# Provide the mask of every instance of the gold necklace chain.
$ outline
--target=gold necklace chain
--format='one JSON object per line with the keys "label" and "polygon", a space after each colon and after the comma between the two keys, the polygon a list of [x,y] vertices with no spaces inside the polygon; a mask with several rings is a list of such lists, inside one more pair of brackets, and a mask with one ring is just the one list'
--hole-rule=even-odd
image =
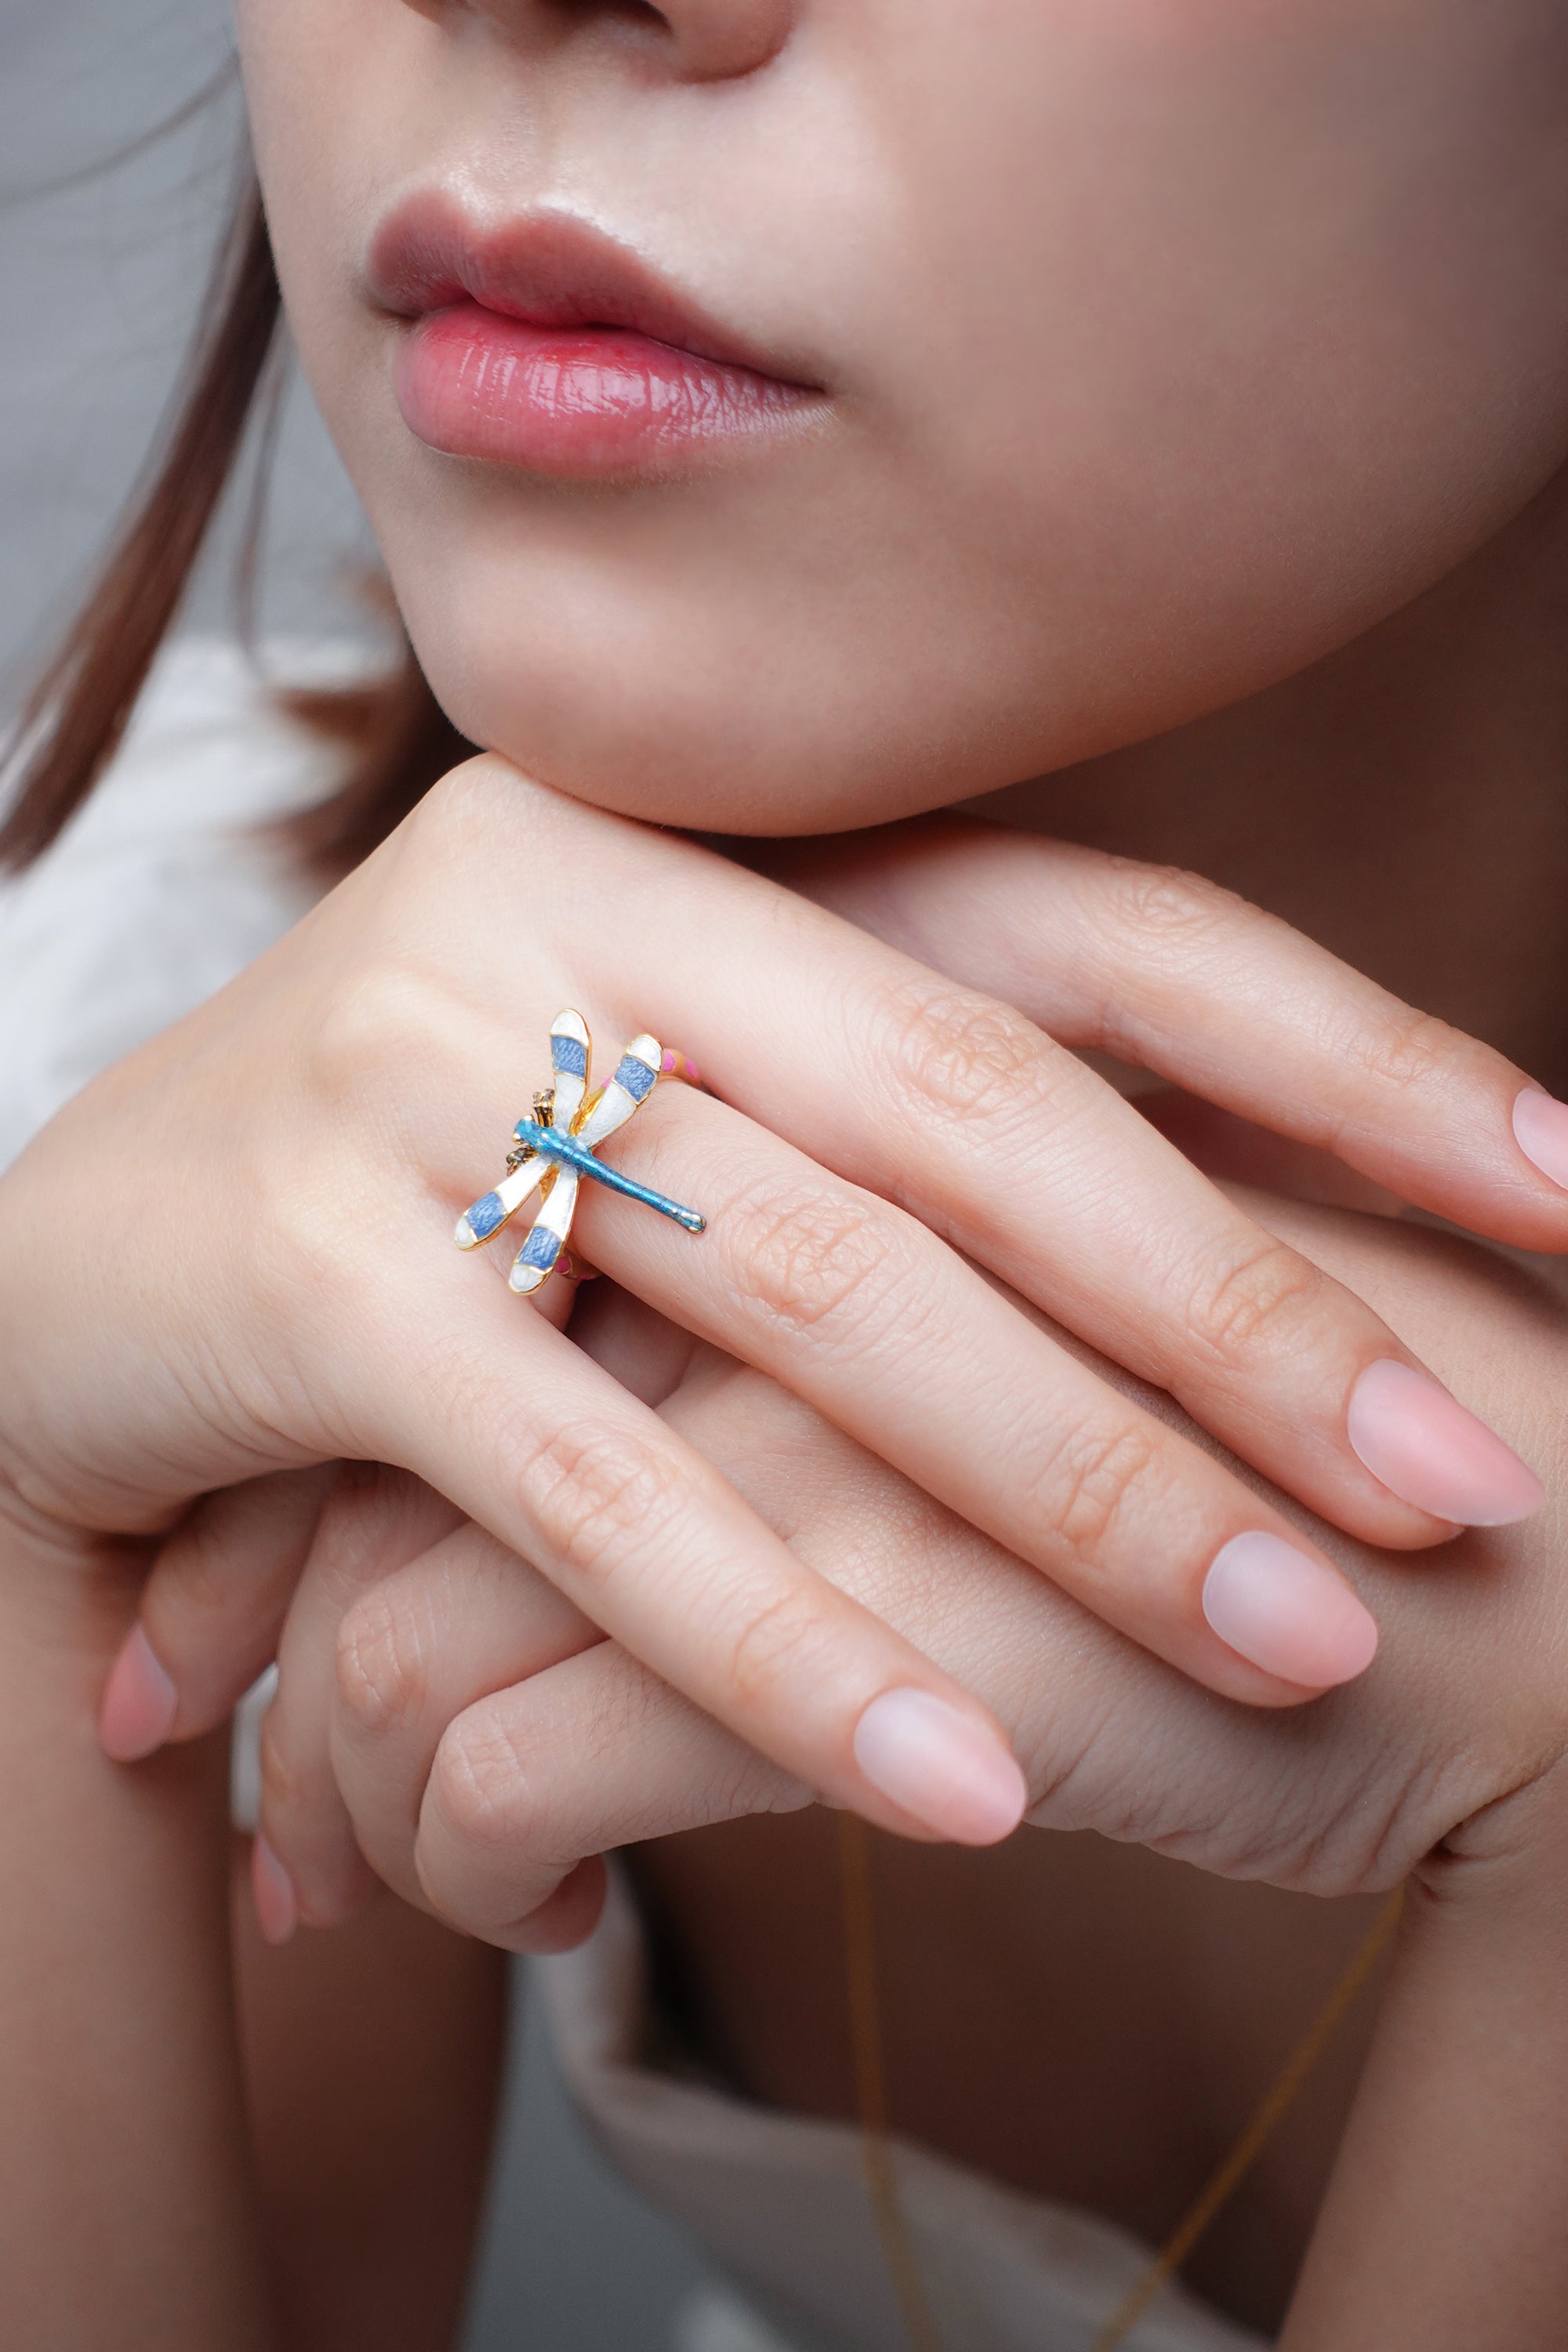
{"label": "gold necklace chain", "polygon": [[[889,2124],[868,1831],[858,1815],[837,1814],[848,1997],[864,2169],[873,2216],[912,2352],[942,2352],[942,2339],[927,2298],[915,2250],[900,2202]],[[1092,2352],[1117,2352],[1155,2296],[1173,2278],[1246,2175],[1315,2068],[1394,1932],[1404,1900],[1400,1889],[1382,1907],[1370,1931],[1228,2154],[1096,2338]]]}
{"label": "gold necklace chain", "polygon": [[869,2199],[891,2282],[904,2317],[912,2352],[942,2352],[941,2339],[928,2304],[899,2194],[889,2131],[868,1831],[858,1814],[838,1812],[842,1891],[850,2017],[864,2169]]}

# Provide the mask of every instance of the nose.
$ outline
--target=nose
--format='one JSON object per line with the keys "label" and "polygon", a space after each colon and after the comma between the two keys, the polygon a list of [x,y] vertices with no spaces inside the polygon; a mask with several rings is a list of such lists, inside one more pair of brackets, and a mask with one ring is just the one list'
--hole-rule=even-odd
{"label": "nose", "polygon": [[589,26],[661,54],[668,68],[682,80],[714,81],[742,78],[764,67],[785,46],[795,16],[797,0],[659,0],[656,6],[644,0],[404,0],[418,13],[438,20],[470,12],[489,18],[513,37],[558,41]]}
{"label": "nose", "polygon": [[783,48],[791,29],[796,0],[660,0],[660,5],[647,12],[661,17],[691,79],[714,80],[741,78],[765,66]]}

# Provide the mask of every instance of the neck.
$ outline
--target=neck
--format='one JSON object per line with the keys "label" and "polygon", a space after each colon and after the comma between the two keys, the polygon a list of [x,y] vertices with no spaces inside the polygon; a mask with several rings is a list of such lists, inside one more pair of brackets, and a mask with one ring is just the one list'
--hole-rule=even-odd
{"label": "neck", "polygon": [[1568,488],[1560,482],[1468,562],[1414,604],[1306,673],[1194,725],[996,796],[985,812],[1122,854],[1191,866],[1273,910],[1411,1002],[1491,1041],[1554,1090],[1568,1088],[1568,1026],[1563,1019],[1568,954]]}

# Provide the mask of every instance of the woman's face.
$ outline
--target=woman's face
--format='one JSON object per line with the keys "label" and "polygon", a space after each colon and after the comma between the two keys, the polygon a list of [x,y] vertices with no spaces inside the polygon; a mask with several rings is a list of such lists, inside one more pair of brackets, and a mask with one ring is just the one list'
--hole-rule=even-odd
{"label": "woman's face", "polygon": [[466,733],[590,801],[678,824],[779,834],[861,824],[970,795],[1166,729],[1295,671],[1408,600],[1489,538],[1558,471],[1568,442],[1568,0],[239,0],[244,62],[275,247],[302,361],[369,510],[417,648],[437,693]]}

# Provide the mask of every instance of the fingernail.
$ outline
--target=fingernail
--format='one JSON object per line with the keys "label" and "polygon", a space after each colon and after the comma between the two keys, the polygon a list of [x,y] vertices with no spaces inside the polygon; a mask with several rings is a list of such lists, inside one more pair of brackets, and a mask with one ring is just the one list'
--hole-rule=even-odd
{"label": "fingernail", "polygon": [[1379,1640],[1375,1622],[1353,1591],[1331,1570],[1271,1532],[1256,1530],[1235,1537],[1217,1553],[1207,1572],[1202,1596],[1205,1617],[1222,1641],[1263,1670],[1310,1689],[1323,1689],[1355,1678],[1370,1664]]}
{"label": "fingernail", "polygon": [[1373,1475],[1403,1500],[1447,1520],[1473,1527],[1506,1526],[1527,1517],[1542,1507],[1546,1496],[1539,1479],[1500,1439],[1436,1381],[1395,1360],[1383,1360],[1367,1368],[1351,1394],[1346,1432],[1353,1451]]}
{"label": "fingernail", "polygon": [[289,1941],[299,1923],[299,1904],[293,1880],[263,1833],[258,1833],[252,1844],[251,1878],[254,1905],[260,1931],[268,1945],[280,1946]]}
{"label": "fingernail", "polygon": [[1026,1784],[1016,1760],[994,1733],[941,1698],[914,1687],[885,1692],[867,1706],[857,1726],[852,1745],[856,1760],[868,1780],[888,1799],[945,1839],[976,1846],[995,1843],[1017,1828],[1027,1801]]}
{"label": "fingernail", "polygon": [[114,1664],[103,1696],[99,1720],[99,1739],[105,1753],[114,1761],[130,1762],[143,1759],[163,1746],[172,1731],[178,1709],[178,1694],[174,1684],[157,1657],[140,1624],[128,1636]]}
{"label": "fingernail", "polygon": [[1568,1190],[1568,1107],[1538,1087],[1523,1089],[1513,1104],[1512,1125],[1516,1139],[1527,1158],[1555,1184]]}

